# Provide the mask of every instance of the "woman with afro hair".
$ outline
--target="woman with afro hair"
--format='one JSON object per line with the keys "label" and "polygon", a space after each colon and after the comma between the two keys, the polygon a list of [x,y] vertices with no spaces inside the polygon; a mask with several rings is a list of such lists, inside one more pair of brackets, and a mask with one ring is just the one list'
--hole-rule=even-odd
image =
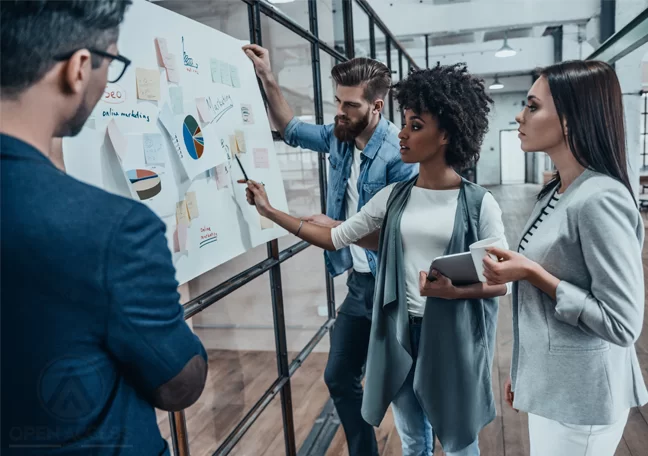
{"label": "woman with afro hair", "polygon": [[479,455],[478,432],[496,416],[490,371],[493,357],[498,305],[496,298],[507,293],[507,285],[476,284],[457,286],[435,270],[430,281],[427,271],[432,260],[438,256],[467,252],[470,244],[482,239],[497,237],[506,243],[500,208],[492,195],[483,188],[462,178],[458,172],[477,161],[482,141],[487,130],[491,99],[486,94],[483,81],[470,74],[464,63],[410,71],[409,76],[394,86],[395,97],[403,111],[405,122],[399,135],[402,161],[419,164],[419,174],[409,181],[390,185],[381,190],[355,215],[333,228],[316,225],[272,208],[262,184],[247,180],[247,199],[259,213],[306,241],[329,250],[340,249],[354,243],[366,248],[378,249],[378,266],[362,413],[368,423],[378,427],[391,403],[405,456],[428,456],[433,453],[435,433],[448,456]]}

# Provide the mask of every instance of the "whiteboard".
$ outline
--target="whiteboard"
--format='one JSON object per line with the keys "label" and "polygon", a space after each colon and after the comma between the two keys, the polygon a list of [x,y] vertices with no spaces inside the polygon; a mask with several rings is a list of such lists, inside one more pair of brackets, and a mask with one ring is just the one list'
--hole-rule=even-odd
{"label": "whiteboard", "polygon": [[64,140],[63,151],[67,172],[75,178],[119,195],[141,201],[154,211],[166,224],[166,236],[176,270],[176,279],[182,284],[256,246],[285,235],[286,231],[260,216],[245,200],[245,186],[235,182],[244,176],[233,154],[237,154],[249,178],[264,183],[272,206],[287,212],[288,208],[280,170],[263,101],[252,64],[240,48],[247,43],[143,0],[136,0],[127,12],[118,41],[119,53],[133,61],[117,84],[108,84],[103,96],[79,135]]}

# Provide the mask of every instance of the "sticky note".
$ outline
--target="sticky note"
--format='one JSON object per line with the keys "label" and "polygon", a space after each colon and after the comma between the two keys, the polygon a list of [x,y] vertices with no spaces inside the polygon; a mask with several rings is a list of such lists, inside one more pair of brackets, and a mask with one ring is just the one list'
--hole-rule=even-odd
{"label": "sticky note", "polygon": [[158,60],[158,65],[164,68],[165,64],[164,61],[168,54],[168,48],[167,43],[165,38],[155,38],[156,53]]}
{"label": "sticky note", "polygon": [[242,130],[235,130],[235,135],[238,152],[242,153],[246,153],[247,152],[244,133]]}
{"label": "sticky note", "polygon": [[211,59],[210,60],[210,66],[212,82],[219,83],[221,83],[220,64],[219,60],[213,58]]}
{"label": "sticky note", "polygon": [[274,227],[274,223],[269,219],[263,216],[260,216],[260,222],[261,228],[262,230],[266,229],[270,229]]}
{"label": "sticky note", "polygon": [[170,87],[169,90],[170,100],[172,108],[173,114],[179,115],[184,112],[183,103],[184,105],[183,95],[183,91],[181,87]]}
{"label": "sticky note", "polygon": [[236,136],[234,135],[229,135],[229,143],[230,150],[233,155],[235,155],[239,154],[239,150],[237,144]]}
{"label": "sticky note", "polygon": [[160,75],[158,70],[153,70],[138,68],[136,68],[137,98],[143,100],[156,101],[160,99]]}
{"label": "sticky note", "polygon": [[226,163],[224,163],[219,165],[215,168],[216,174],[215,173],[217,186],[218,190],[229,187],[229,171]]}
{"label": "sticky note", "polygon": [[181,223],[189,224],[189,217],[187,207],[185,200],[183,200],[177,203],[176,204],[176,220],[178,225],[183,224]]}
{"label": "sticky note", "polygon": [[196,105],[201,118],[203,122],[208,123],[213,120],[213,116],[212,112],[209,108],[205,97],[200,98],[196,98]]}
{"label": "sticky note", "polygon": [[168,59],[165,60],[165,66],[167,78],[168,81],[174,83],[179,84],[180,80],[180,73],[176,64],[175,57],[173,54],[169,54]]}
{"label": "sticky note", "polygon": [[224,62],[220,62],[220,71],[221,83],[230,86],[232,86],[231,74],[229,65],[228,64]]}
{"label": "sticky note", "polygon": [[127,140],[126,138],[119,129],[114,119],[112,119],[108,124],[107,131],[116,153],[121,162],[126,153],[127,149]]}
{"label": "sticky note", "polygon": [[270,168],[268,149],[262,148],[254,148],[253,151],[253,156],[254,164],[255,168]]}
{"label": "sticky note", "polygon": [[173,238],[173,252],[176,253],[180,252],[179,239],[178,227],[177,225],[174,229]]}
{"label": "sticky note", "polygon": [[230,65],[230,73],[232,85],[235,88],[240,88],[241,86],[240,82],[238,69],[236,66]]}
{"label": "sticky note", "polygon": [[163,142],[163,138],[161,134],[143,134],[143,144],[144,150],[145,160],[147,164],[165,164],[165,158]]}
{"label": "sticky note", "polygon": [[243,123],[248,124],[254,124],[254,118],[251,105],[247,104],[241,104],[241,112]]}
{"label": "sticky note", "polygon": [[187,244],[188,224],[186,223],[180,223],[177,227],[178,238],[178,242],[179,252],[183,252],[187,250]]}
{"label": "sticky note", "polygon": [[186,205],[190,220],[198,218],[200,214],[199,213],[198,205],[197,201],[196,192],[192,191],[193,192],[187,192],[185,196]]}

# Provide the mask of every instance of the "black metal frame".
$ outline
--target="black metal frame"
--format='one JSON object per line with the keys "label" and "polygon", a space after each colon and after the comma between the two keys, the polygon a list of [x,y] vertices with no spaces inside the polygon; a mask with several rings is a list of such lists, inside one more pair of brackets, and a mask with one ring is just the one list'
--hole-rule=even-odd
{"label": "black metal frame", "polygon": [[[334,325],[336,312],[333,278],[326,272],[326,279],[328,319],[290,364],[288,359],[281,273],[281,264],[307,248],[309,243],[299,242],[282,251],[279,250],[278,241],[267,242],[267,258],[184,304],[184,319],[189,319],[266,272],[270,272],[270,279],[278,377],[238,423],[213,454],[220,456],[229,454],[278,393],[281,401],[286,456],[297,456],[292,405],[291,377]],[[265,0],[240,0],[247,4],[250,41],[262,45],[261,14],[275,21],[309,42],[311,47],[315,118],[318,125],[324,122],[320,60],[320,50],[342,62],[354,56],[352,0],[342,0],[346,56],[318,38],[317,0],[308,0],[309,30],[304,28]],[[397,49],[399,58],[398,66],[401,79],[403,71],[401,56],[405,56],[410,66],[417,67],[416,63],[395,38],[365,0],[354,0],[368,15],[371,56],[375,58],[376,52],[374,26],[378,27],[385,35],[388,63],[393,67],[391,60],[391,48]],[[184,411],[168,413],[174,454],[178,456],[187,456],[191,453]],[[321,210],[326,211],[326,199],[327,179],[325,154],[320,153],[318,159]],[[387,116],[393,121],[393,101]]]}

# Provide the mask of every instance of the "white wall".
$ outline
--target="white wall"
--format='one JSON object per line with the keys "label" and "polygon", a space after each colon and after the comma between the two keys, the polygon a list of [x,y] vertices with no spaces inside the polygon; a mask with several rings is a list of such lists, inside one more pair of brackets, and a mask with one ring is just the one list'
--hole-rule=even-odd
{"label": "white wall", "polygon": [[515,130],[519,127],[515,121],[515,117],[521,110],[526,99],[527,91],[519,92],[499,94],[490,94],[494,101],[489,120],[489,130],[485,137],[482,147],[480,160],[477,165],[477,183],[481,185],[496,185],[500,184],[500,130]]}

